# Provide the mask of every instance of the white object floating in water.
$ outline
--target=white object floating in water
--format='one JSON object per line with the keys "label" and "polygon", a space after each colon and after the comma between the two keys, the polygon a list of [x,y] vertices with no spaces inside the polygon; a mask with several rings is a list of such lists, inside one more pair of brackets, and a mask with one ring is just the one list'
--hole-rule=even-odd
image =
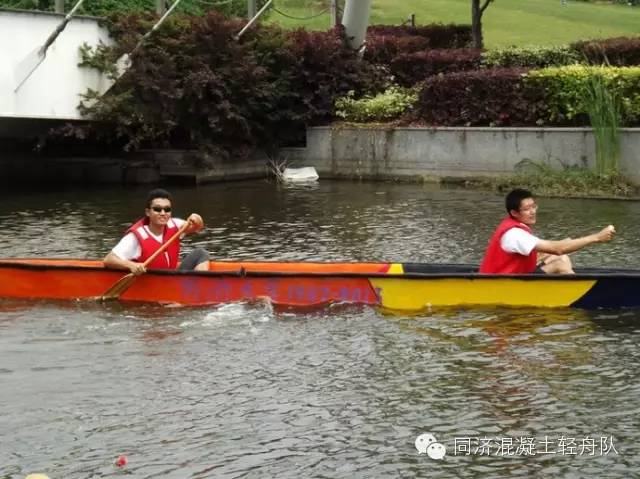
{"label": "white object floating in water", "polygon": [[303,167],[301,168],[285,168],[282,175],[283,180],[289,182],[304,182],[317,181],[319,177],[314,167]]}

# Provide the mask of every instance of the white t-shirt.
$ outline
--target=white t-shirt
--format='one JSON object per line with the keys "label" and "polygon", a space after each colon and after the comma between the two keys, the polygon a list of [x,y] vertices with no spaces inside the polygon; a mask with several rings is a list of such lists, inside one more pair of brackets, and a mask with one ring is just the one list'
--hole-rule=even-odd
{"label": "white t-shirt", "polygon": [[539,238],[519,227],[513,227],[505,232],[501,238],[500,243],[502,249],[509,253],[517,253],[527,257],[535,247],[539,240]]}
{"label": "white t-shirt", "polygon": [[[137,238],[132,232],[128,232],[111,251],[122,259],[130,261],[141,256],[141,248]],[[169,225],[172,221],[177,228],[183,227],[186,221],[178,218],[169,219]],[[159,243],[162,244],[162,235],[156,235],[152,233],[146,225],[144,227],[146,232]]]}

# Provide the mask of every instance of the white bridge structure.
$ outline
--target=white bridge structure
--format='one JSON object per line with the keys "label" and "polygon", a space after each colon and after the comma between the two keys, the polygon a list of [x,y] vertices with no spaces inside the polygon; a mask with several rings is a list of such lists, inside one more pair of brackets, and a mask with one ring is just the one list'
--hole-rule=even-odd
{"label": "white bridge structure", "polygon": [[[79,50],[84,43],[94,47],[101,42],[110,45],[112,41],[106,29],[98,24],[98,18],[88,17],[73,17],[55,40],[46,50],[44,57],[38,54],[43,45],[64,19],[64,15],[45,12],[6,10],[0,10],[0,119],[6,127],[10,119],[51,120],[84,120],[78,109],[82,94],[89,89],[104,91],[110,86],[111,80],[94,69],[78,66],[81,60]],[[42,62],[32,69],[41,58]]]}
{"label": "white bridge structure", "polygon": [[[113,43],[106,29],[99,24],[100,18],[73,15],[84,0],[78,0],[73,8],[67,15],[49,12],[0,9],[0,138],[32,137],[50,126],[59,122],[87,120],[78,109],[83,94],[90,89],[103,93],[111,87],[114,81],[95,69],[77,66],[81,62],[80,47],[86,44],[94,48],[101,43],[108,45]],[[357,49],[363,44],[369,17],[370,0],[347,0],[343,20],[353,46]],[[137,49],[181,1],[174,0],[172,5],[138,44]],[[238,33],[237,38],[259,18],[273,1],[269,0],[248,22],[243,30]],[[128,55],[124,55],[117,63],[120,75],[128,66]]]}

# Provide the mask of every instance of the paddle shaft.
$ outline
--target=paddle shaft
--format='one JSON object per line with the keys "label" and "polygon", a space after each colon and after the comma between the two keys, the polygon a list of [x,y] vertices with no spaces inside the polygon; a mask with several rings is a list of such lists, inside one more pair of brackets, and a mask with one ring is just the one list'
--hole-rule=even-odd
{"label": "paddle shaft", "polygon": [[[100,297],[101,300],[113,299],[117,298],[128,289],[138,275],[130,273],[121,278],[115,283],[104,293]],[[166,249],[188,229],[191,224],[191,221],[186,221],[174,235],[173,235],[154,252],[143,264],[145,268],[154,261],[157,256],[165,252]]]}
{"label": "paddle shaft", "polygon": [[152,254],[143,264],[145,268],[155,260],[157,256],[165,252],[168,247],[178,238],[184,233],[185,233],[188,228],[191,224],[189,221],[186,221],[174,235],[173,235]]}

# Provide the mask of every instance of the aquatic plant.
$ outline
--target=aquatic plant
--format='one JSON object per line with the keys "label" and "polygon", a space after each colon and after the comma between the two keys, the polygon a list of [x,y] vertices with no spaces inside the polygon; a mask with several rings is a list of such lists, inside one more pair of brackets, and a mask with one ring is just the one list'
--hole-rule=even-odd
{"label": "aquatic plant", "polygon": [[605,174],[601,174],[586,166],[574,165],[564,165],[559,168],[554,168],[548,164],[531,161],[527,161],[516,173],[495,178],[480,178],[466,179],[463,186],[494,190],[503,193],[517,187],[528,189],[535,192],[537,196],[558,197],[629,197],[638,195],[638,188],[618,172]]}
{"label": "aquatic plant", "polygon": [[596,171],[601,175],[615,175],[619,170],[620,141],[619,128],[621,121],[621,101],[619,93],[614,88],[609,88],[603,76],[593,68],[587,82],[585,101],[587,111],[594,134],[596,145]]}

